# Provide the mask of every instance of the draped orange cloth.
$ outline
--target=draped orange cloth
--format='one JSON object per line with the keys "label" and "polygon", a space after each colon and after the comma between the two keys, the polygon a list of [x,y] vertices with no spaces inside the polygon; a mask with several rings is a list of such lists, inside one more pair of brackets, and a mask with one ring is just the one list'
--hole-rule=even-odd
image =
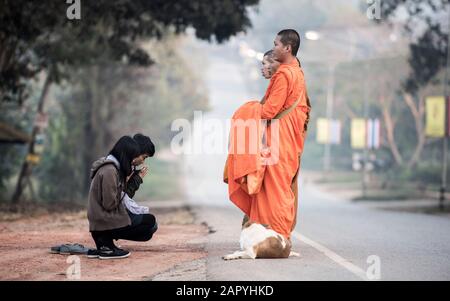
{"label": "draped orange cloth", "polygon": [[[266,225],[289,239],[296,220],[296,176],[299,172],[300,160],[304,145],[305,133],[305,122],[310,109],[303,72],[296,60],[290,64],[282,64],[272,78],[266,92],[264,103],[250,102],[240,107],[235,113],[232,119],[232,130],[230,134],[230,149],[224,173],[224,181],[228,183],[229,199],[238,207],[253,221]],[[285,116],[277,120],[277,127],[267,125],[266,142],[270,157],[276,160],[268,165],[261,164],[265,148],[260,143],[262,135],[261,128],[257,127],[257,135],[246,135],[244,140],[238,139],[234,131],[233,123],[237,120],[253,121],[260,126],[260,120],[271,120],[281,112],[295,104],[298,99],[300,100],[296,107]],[[258,139],[257,153],[246,152],[237,154],[233,150],[244,142],[246,151],[253,142],[252,139]],[[272,124],[276,121],[272,120]]]}

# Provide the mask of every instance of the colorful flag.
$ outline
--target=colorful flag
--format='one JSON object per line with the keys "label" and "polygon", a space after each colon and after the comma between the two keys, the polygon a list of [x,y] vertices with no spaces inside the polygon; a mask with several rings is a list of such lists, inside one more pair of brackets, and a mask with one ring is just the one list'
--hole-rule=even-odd
{"label": "colorful flag", "polygon": [[367,122],[367,147],[370,149],[378,149],[380,146],[380,123],[379,119],[369,119]]}
{"label": "colorful flag", "polygon": [[361,118],[356,118],[351,120],[351,144],[352,148],[357,149],[361,149],[365,148],[366,144],[366,120]]}
{"label": "colorful flag", "polygon": [[317,130],[316,139],[319,144],[327,144],[329,141],[329,135],[330,137],[329,128],[329,123],[327,119],[325,118],[318,118],[317,121]]}
{"label": "colorful flag", "polygon": [[331,120],[324,118],[318,118],[317,123],[317,137],[316,139],[319,144],[340,144],[341,140],[341,124],[339,120]]}
{"label": "colorful flag", "polygon": [[432,137],[439,138],[444,137],[446,133],[445,129],[446,127],[446,106],[445,97],[441,96],[435,96],[433,97],[428,97],[426,100],[426,127],[425,132],[428,137]]}
{"label": "colorful flag", "polygon": [[341,140],[341,122],[338,120],[332,120],[330,126],[330,144],[340,144]]}
{"label": "colorful flag", "polygon": [[41,157],[39,155],[35,154],[28,154],[26,158],[26,160],[28,163],[36,165],[40,163]]}
{"label": "colorful flag", "polygon": [[450,115],[449,117],[450,113],[450,96],[448,96],[446,100],[447,104],[446,109],[447,115],[446,113],[447,119],[447,128],[446,133],[448,137],[450,134]]}

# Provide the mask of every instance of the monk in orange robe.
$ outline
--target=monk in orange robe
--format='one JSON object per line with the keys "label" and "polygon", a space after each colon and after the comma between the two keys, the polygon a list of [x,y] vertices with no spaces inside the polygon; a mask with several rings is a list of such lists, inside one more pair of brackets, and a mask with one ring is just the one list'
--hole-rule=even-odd
{"label": "monk in orange robe", "polygon": [[[239,108],[233,117],[233,122],[238,119],[255,120],[256,125],[260,125],[261,120],[275,120],[277,126],[267,126],[265,134],[261,134],[261,127],[257,127],[257,134],[251,139],[258,139],[257,153],[248,152],[241,154],[234,152],[240,143],[244,143],[247,152],[251,143],[249,135],[243,142],[236,137],[233,126],[230,135],[230,151],[225,169],[224,180],[228,183],[230,200],[242,210],[248,216],[250,220],[268,226],[289,239],[296,221],[295,189],[292,184],[296,179],[300,165],[300,157],[303,150],[310,107],[309,100],[307,96],[304,74],[298,63],[296,56],[300,43],[300,38],[297,32],[293,30],[283,30],[277,36],[274,43],[273,56],[281,65],[272,77],[264,97],[262,103],[250,102]],[[265,137],[265,145],[259,144],[261,137]]]}

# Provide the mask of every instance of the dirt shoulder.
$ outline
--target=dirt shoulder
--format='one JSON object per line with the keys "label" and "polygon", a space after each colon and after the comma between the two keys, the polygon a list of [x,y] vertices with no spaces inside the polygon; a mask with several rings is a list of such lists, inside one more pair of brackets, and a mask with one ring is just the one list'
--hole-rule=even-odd
{"label": "dirt shoulder", "polygon": [[[132,254],[129,258],[118,260],[109,260],[89,259],[84,256],[79,256],[80,260],[81,280],[150,280],[159,274],[170,270],[177,266],[186,264],[206,257],[203,241],[208,232],[207,228],[202,225],[196,223],[193,215],[187,207],[166,205],[159,207],[151,207],[151,212],[157,217],[159,228],[150,242],[133,242],[121,240],[117,242],[125,249],[130,250]],[[0,224],[0,280],[67,280],[66,272],[71,264],[66,262],[68,256],[49,253],[50,246],[66,243],[80,243],[88,247],[94,247],[93,242],[88,231],[88,226],[85,210],[73,213],[52,213],[39,216],[7,221],[3,218]]]}

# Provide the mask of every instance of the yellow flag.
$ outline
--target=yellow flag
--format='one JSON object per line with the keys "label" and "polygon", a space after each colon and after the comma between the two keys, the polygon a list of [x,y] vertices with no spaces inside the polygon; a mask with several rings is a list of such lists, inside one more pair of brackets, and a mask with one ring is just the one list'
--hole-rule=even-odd
{"label": "yellow flag", "polygon": [[36,165],[40,163],[41,157],[39,155],[35,154],[28,154],[26,158],[26,160],[28,163]]}
{"label": "yellow flag", "polygon": [[426,128],[425,132],[427,136],[432,137],[440,138],[445,136],[446,111],[445,98],[442,96],[436,96],[432,97],[428,97],[426,100]]}
{"label": "yellow flag", "polygon": [[352,148],[357,149],[361,149],[365,147],[366,143],[366,123],[365,119],[357,118],[351,120],[351,144]]}
{"label": "yellow flag", "polygon": [[317,143],[322,144],[328,144],[329,142],[329,135],[330,137],[329,128],[329,121],[325,118],[318,118],[317,121],[317,135],[316,137]]}

